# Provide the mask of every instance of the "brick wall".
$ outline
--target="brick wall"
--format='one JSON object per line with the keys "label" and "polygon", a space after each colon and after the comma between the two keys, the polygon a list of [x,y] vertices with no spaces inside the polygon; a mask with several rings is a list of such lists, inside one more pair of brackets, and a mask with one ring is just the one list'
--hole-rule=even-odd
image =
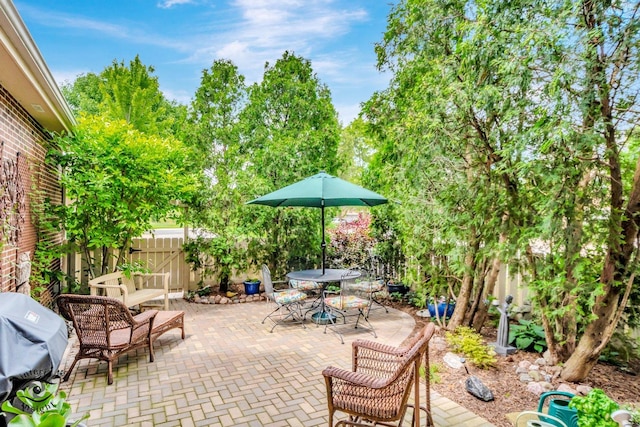
{"label": "brick wall", "polygon": [[[38,198],[44,196],[57,203],[62,202],[62,192],[56,178],[56,171],[44,165],[45,145],[51,138],[47,131],[26,112],[4,87],[0,84],[0,221],[3,226],[0,266],[0,292],[16,291],[16,265],[20,255],[28,250],[32,260],[38,238],[37,227],[33,212],[38,205]],[[50,305],[53,295],[58,292],[59,283],[51,283],[48,290],[42,295],[41,302],[45,305]],[[43,237],[46,241],[56,244],[61,242],[62,236],[56,234]],[[56,260],[51,267],[59,267],[60,262]]]}

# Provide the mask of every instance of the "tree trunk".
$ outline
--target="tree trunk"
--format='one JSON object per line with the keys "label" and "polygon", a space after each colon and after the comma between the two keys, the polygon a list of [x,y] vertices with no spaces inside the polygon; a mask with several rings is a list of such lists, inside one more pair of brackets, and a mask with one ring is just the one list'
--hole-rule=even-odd
{"label": "tree trunk", "polygon": [[454,312],[449,322],[448,327],[452,330],[463,324],[464,319],[468,306],[473,286],[473,280],[476,269],[476,257],[479,247],[479,242],[475,234],[475,229],[471,230],[472,236],[469,244],[469,248],[465,257],[465,270],[460,291],[459,291]]}

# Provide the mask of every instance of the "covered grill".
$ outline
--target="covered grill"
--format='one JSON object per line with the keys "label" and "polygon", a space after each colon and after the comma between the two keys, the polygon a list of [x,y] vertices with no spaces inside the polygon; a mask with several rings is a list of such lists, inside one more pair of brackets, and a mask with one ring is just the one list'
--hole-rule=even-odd
{"label": "covered grill", "polygon": [[14,393],[30,380],[50,381],[56,375],[68,341],[67,327],[63,319],[51,310],[45,307],[26,295],[10,292],[0,293],[0,404],[6,400],[13,399]]}

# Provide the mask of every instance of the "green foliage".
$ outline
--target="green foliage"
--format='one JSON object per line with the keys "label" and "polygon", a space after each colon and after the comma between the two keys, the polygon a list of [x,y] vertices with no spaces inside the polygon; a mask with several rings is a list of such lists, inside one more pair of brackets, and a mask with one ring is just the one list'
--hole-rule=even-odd
{"label": "green foliage", "polygon": [[[175,211],[175,200],[187,199],[193,188],[193,181],[188,162],[189,153],[178,140],[141,133],[124,122],[95,116],[80,116],[74,134],[57,138],[55,147],[47,153],[47,162],[61,170],[60,181],[66,191],[68,202],[64,205],[50,205],[48,209],[55,213],[60,226],[64,228],[70,247],[82,253],[92,270],[92,277],[106,273],[113,264],[112,250],[119,249],[119,256],[114,265],[122,264],[132,238],[139,236],[149,229],[152,220],[166,217]],[[99,254],[102,262],[95,268],[94,257]]]}
{"label": "green foliage", "polygon": [[530,320],[520,319],[518,324],[511,324],[508,339],[510,344],[515,344],[517,349],[529,351],[533,350],[536,352],[541,353],[545,351],[547,347],[544,331],[542,327]]}
{"label": "green foliage", "polygon": [[578,413],[578,427],[617,427],[618,423],[612,420],[611,413],[619,408],[619,405],[605,394],[603,390],[597,388],[592,390],[585,396],[574,396],[569,403],[569,407],[577,409]]}
{"label": "green foliage", "polygon": [[[324,170],[330,174],[335,174],[338,162],[336,156],[340,132],[337,114],[332,104],[330,91],[315,75],[309,61],[286,51],[274,64],[266,64],[262,81],[250,86],[248,103],[240,116],[242,145],[238,153],[243,163],[236,171],[246,186],[244,202],[278,189]],[[308,208],[273,208],[261,206],[249,206],[245,219],[246,230],[250,238],[248,245],[249,258],[268,264],[274,277],[282,277],[292,264],[300,264],[302,259],[307,267],[320,264],[321,256],[320,210]],[[331,218],[335,210],[326,210],[326,217]]]}
{"label": "green foliage", "polygon": [[[429,366],[429,382],[437,384],[441,383],[441,379],[440,375],[439,375],[442,369],[440,364],[436,363],[430,363]],[[420,369],[420,376],[425,379],[425,366],[421,364]]]}
{"label": "green foliage", "polygon": [[370,264],[371,254],[375,245],[375,241],[370,234],[370,229],[371,217],[369,213],[359,212],[357,220],[341,222],[336,226],[328,229],[327,234],[329,242],[327,248],[327,260],[331,265],[342,266],[351,266],[368,267]]}
{"label": "green foliage", "polygon": [[[199,190],[189,202],[187,218],[193,227],[199,229],[203,235],[187,244],[187,253],[194,269],[204,267],[205,278],[217,274],[221,292],[227,292],[231,274],[245,265],[247,259],[246,250],[247,232],[245,223],[250,220],[246,213],[250,208],[244,205],[250,179],[242,174],[244,160],[239,154],[241,146],[239,114],[245,105],[247,94],[243,76],[239,74],[236,66],[228,60],[216,60],[210,68],[203,70],[200,86],[192,103],[188,118],[187,140],[198,154],[199,166],[207,172],[201,176],[202,182]],[[206,267],[201,263],[206,260]]]}
{"label": "green foliage", "polygon": [[[363,115],[377,150],[364,177],[402,204],[379,211],[391,227],[379,227],[380,234],[392,229],[403,253],[413,256],[425,272],[437,264],[440,275],[452,283],[459,309],[467,308],[475,297],[491,293],[488,280],[494,260],[508,262],[527,280],[533,302],[551,329],[546,338],[561,361],[573,358],[564,372],[583,379],[591,367],[593,343],[588,339],[609,330],[607,323],[622,308],[605,302],[618,300],[630,286],[628,279],[638,266],[634,242],[638,232],[631,219],[639,211],[637,132],[626,124],[639,121],[637,86],[640,68],[629,52],[640,53],[640,30],[634,17],[636,4],[581,3],[587,9],[577,13],[573,2],[508,3],[500,1],[464,2],[401,0],[392,7],[385,34],[375,48],[379,67],[392,73],[389,88],[377,93],[364,105]],[[452,321],[461,322],[463,317],[455,315]],[[573,351],[576,340],[581,351]]]}
{"label": "green foliage", "polygon": [[171,135],[178,135],[186,114],[186,108],[166,100],[160,89],[158,79],[153,75],[155,67],[143,65],[138,55],[127,64],[123,61],[119,62],[115,60],[99,74],[89,73],[77,77],[73,83],[63,85],[62,91],[76,115],[84,114],[93,115],[104,115],[115,120],[124,120],[135,129],[146,133],[166,136]]}
{"label": "green foliage", "polygon": [[29,408],[30,412],[24,411],[14,406],[8,401],[3,402],[1,409],[5,412],[17,415],[8,423],[8,426],[23,427],[64,427],[69,426],[74,427],[89,417],[88,413],[78,420],[73,421],[69,420],[71,413],[71,406],[66,400],[66,394],[63,390],[58,392],[58,384],[49,383],[38,381],[32,381],[25,389],[19,390],[16,395],[25,407]]}
{"label": "green foliage", "polygon": [[150,273],[151,269],[147,266],[145,262],[137,260],[132,262],[125,262],[120,264],[116,266],[116,270],[122,271],[124,276],[130,279],[134,273]]}
{"label": "green foliage", "polygon": [[457,353],[461,353],[476,366],[481,369],[487,369],[496,365],[496,356],[494,350],[483,342],[482,336],[469,327],[459,326],[452,332],[448,331],[445,335],[447,342],[451,347],[452,351]]}

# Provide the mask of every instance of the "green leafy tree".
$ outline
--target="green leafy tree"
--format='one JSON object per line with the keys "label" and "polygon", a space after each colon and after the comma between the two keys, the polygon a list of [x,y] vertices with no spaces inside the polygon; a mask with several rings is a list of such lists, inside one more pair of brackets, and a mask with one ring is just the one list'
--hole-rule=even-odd
{"label": "green leafy tree", "polygon": [[89,73],[80,76],[72,83],[63,85],[62,92],[76,114],[82,113],[96,115],[106,115],[113,119],[121,119],[129,123],[137,130],[152,134],[172,135],[180,137],[182,126],[186,119],[186,107],[166,99],[160,89],[158,79],[154,74],[154,67],[144,65],[138,55],[127,64],[123,61],[119,62],[115,60],[99,74]]}
{"label": "green leafy tree", "polygon": [[97,116],[80,116],[74,134],[56,139],[57,147],[49,152],[47,161],[61,169],[61,182],[65,189],[68,202],[62,206],[52,206],[64,229],[70,246],[82,254],[90,269],[90,277],[95,277],[112,270],[114,265],[114,249],[118,251],[115,265],[122,264],[132,239],[151,229],[151,220],[165,217],[175,209],[175,201],[187,198],[194,188],[188,165],[189,153],[178,140],[150,135],[137,131],[125,122]]}
{"label": "green leafy tree", "polygon": [[244,77],[238,73],[237,67],[229,60],[216,60],[210,68],[202,71],[201,86],[197,90],[190,109],[188,139],[189,143],[194,145],[204,171],[202,190],[189,204],[189,222],[207,235],[194,241],[199,255],[211,258],[213,265],[211,273],[218,273],[221,293],[228,290],[229,280],[234,270],[241,268],[246,262],[246,255],[243,246],[245,240],[243,232],[244,211],[248,209],[244,204],[245,181],[239,179],[243,161],[238,154],[240,146],[239,129],[239,115],[246,103],[247,90],[244,83]]}
{"label": "green leafy tree", "polygon": [[[273,66],[267,63],[261,83],[252,85],[249,92],[249,101],[241,116],[242,127],[240,155],[243,159],[242,180],[250,184],[246,194],[257,197],[324,170],[328,173],[335,173],[337,163],[336,156],[340,134],[340,129],[336,112],[332,104],[329,90],[314,74],[310,62],[288,51]],[[275,277],[282,276],[291,262],[303,260],[308,263],[320,264],[320,210],[300,208],[269,208],[252,206],[246,221],[252,225],[249,249],[254,259],[268,263]],[[315,247],[319,250],[310,255]]]}
{"label": "green leafy tree", "polygon": [[621,158],[638,122],[637,93],[639,33],[638,4],[627,2],[457,2],[404,0],[392,10],[384,39],[376,48],[380,64],[395,73],[389,89],[372,97],[365,112],[379,145],[377,157],[385,161],[374,161],[368,178],[392,189],[402,202],[397,218],[404,250],[424,260],[423,271],[427,272],[434,256],[446,254],[446,270],[458,298],[452,322],[481,324],[482,305],[491,291],[502,259],[526,269],[535,305],[540,308],[547,344],[555,359],[566,361],[562,377],[573,382],[585,378],[616,327],[631,292],[637,267],[638,210],[640,206],[640,163],[637,152],[628,159]]}

